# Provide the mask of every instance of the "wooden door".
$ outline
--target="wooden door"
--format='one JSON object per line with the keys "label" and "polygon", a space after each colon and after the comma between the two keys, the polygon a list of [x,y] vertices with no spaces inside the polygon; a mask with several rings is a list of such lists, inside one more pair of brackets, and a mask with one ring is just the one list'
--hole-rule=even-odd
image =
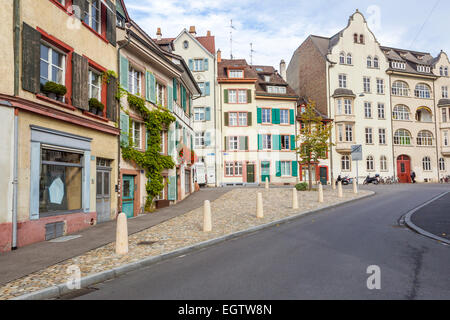
{"label": "wooden door", "polygon": [[134,217],[134,197],[135,191],[135,177],[133,176],[124,175],[123,177],[122,196],[122,211],[126,214],[128,218],[130,218]]}
{"label": "wooden door", "polygon": [[247,164],[247,183],[254,183],[255,181],[255,165],[253,164]]}
{"label": "wooden door", "polygon": [[397,165],[398,177],[400,183],[410,183],[411,181],[411,162],[409,157],[403,155],[398,157],[397,161]]}

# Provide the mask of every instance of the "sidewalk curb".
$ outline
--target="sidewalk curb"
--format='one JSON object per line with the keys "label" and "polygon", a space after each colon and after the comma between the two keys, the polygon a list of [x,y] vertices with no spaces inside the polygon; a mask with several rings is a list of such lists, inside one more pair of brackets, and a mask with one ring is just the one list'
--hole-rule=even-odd
{"label": "sidewalk curb", "polygon": [[[370,193],[359,198],[350,200],[329,206],[317,209],[307,211],[303,213],[288,217],[282,219],[223,236],[218,238],[212,239],[157,256],[147,258],[95,274],[89,275],[81,279],[81,289],[109,280],[113,279],[130,272],[138,270],[142,268],[150,266],[159,262],[183,255],[233,239],[256,232],[261,230],[270,228],[278,225],[285,224],[298,219],[304,217],[327,210],[335,208],[374,196],[377,192],[366,190]],[[20,296],[10,299],[11,300],[44,300],[58,297],[73,291],[67,287],[66,282],[58,285]]]}
{"label": "sidewalk curb", "polygon": [[440,242],[450,245],[450,240],[440,237],[429,232],[421,228],[413,223],[411,217],[418,211],[424,207],[443,197],[449,193],[450,193],[450,191],[441,194],[437,196],[418,207],[407,213],[404,217],[406,226],[419,234],[437,241]]}

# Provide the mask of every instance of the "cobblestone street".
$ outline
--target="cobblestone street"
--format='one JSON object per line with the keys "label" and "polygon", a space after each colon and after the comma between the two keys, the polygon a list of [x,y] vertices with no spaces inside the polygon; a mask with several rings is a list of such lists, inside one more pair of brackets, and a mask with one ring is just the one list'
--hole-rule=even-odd
{"label": "cobblestone street", "polygon": [[[291,216],[326,207],[370,194],[370,191],[361,190],[358,195],[353,194],[351,190],[344,190],[344,198],[338,199],[336,190],[324,190],[324,204],[317,203],[317,192],[298,192],[300,210],[291,210],[292,189],[279,188],[267,190],[263,189],[235,188],[211,203],[212,213],[213,231],[209,233],[202,233],[203,209],[199,208],[143,231],[129,237],[129,254],[125,256],[115,255],[114,242],[99,248],[9,283],[0,288],[0,299],[8,299],[66,282],[68,277],[67,268],[72,265],[76,265],[80,267],[83,277],[130,263],[149,257],[155,256],[197,243],[247,229],[251,227],[267,223]],[[256,198],[258,192],[262,192],[264,201],[264,219],[256,219]]]}

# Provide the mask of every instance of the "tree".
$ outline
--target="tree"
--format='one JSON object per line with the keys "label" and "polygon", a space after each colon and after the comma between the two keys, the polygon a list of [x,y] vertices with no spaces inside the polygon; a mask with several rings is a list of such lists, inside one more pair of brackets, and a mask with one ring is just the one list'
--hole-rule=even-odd
{"label": "tree", "polygon": [[327,124],[321,116],[317,114],[314,101],[309,100],[305,109],[300,115],[301,121],[300,133],[297,137],[297,139],[300,143],[300,147],[297,148],[297,152],[301,160],[301,164],[308,165],[309,181],[309,190],[312,190],[312,163],[318,163],[320,158],[325,159],[327,152],[333,144],[330,141],[332,126],[331,122]]}

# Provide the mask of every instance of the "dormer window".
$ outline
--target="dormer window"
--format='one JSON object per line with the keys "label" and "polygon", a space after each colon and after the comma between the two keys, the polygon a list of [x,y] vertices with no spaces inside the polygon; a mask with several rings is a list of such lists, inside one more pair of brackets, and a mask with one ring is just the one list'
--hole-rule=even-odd
{"label": "dormer window", "polygon": [[231,69],[233,70],[229,70],[228,77],[231,78],[235,79],[238,78],[243,78],[244,76],[244,71],[242,70]]}
{"label": "dormer window", "polygon": [[418,64],[417,69],[418,72],[429,73],[431,69],[429,68],[431,67],[420,65],[419,66]]}
{"label": "dormer window", "polygon": [[267,88],[267,92],[270,93],[282,94],[286,94],[286,87],[280,86],[268,86]]}
{"label": "dormer window", "polygon": [[266,76],[268,75],[264,76],[264,81],[266,82],[270,82],[270,76]]}
{"label": "dormer window", "polygon": [[405,70],[406,68],[406,64],[404,62],[392,61],[391,66],[393,67],[391,68]]}

